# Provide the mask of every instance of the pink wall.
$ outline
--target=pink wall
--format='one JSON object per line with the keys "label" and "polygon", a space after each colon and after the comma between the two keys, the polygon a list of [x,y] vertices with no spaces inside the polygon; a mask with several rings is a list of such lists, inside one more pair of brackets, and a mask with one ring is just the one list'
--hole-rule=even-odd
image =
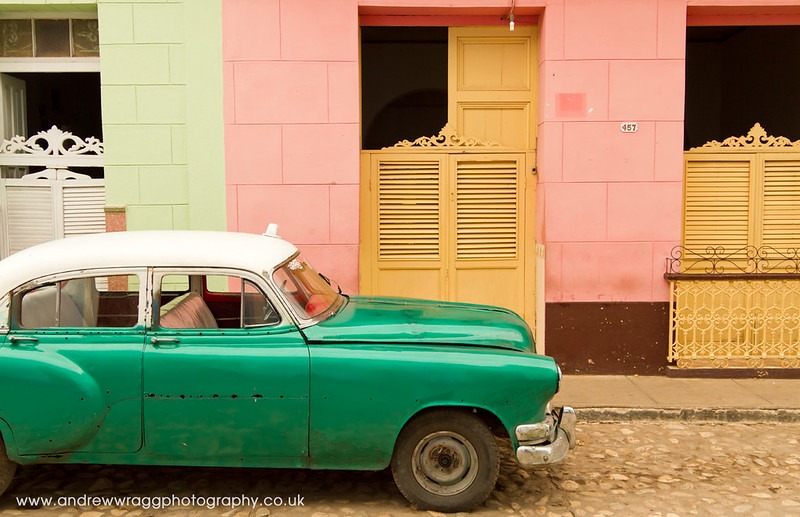
{"label": "pink wall", "polygon": [[229,230],[262,233],[269,222],[279,223],[281,235],[297,245],[317,268],[338,281],[347,292],[356,292],[358,285],[359,78],[358,67],[358,9],[356,0],[223,0],[223,31],[227,212]]}
{"label": "pink wall", "polygon": [[[667,282],[662,278],[664,262],[670,248],[680,241],[682,192],[682,157],[686,0],[642,2],[627,0],[571,0],[563,2],[548,2],[542,20],[540,63],[540,114],[538,160],[537,240],[546,244],[546,298],[548,302],[603,301],[667,301]],[[638,122],[638,133],[621,133],[620,122]]]}
{"label": "pink wall", "polygon": [[[516,0],[517,15],[538,18],[541,27],[538,167],[537,240],[546,245],[546,301],[667,301],[667,284],[662,278],[664,258],[680,238],[686,0]],[[447,17],[499,17],[508,10],[509,0],[223,0],[223,51],[225,76],[226,174],[229,230],[262,232],[269,221],[281,224],[281,234],[298,245],[320,269],[338,279],[347,291],[358,291],[359,76],[358,63],[359,14],[363,23],[390,23],[399,15]],[[620,122],[638,122],[638,133],[620,133]]]}

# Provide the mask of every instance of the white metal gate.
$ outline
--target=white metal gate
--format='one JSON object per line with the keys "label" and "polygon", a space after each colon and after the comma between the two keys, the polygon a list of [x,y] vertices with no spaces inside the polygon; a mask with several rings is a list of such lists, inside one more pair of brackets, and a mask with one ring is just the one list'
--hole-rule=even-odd
{"label": "white metal gate", "polygon": [[66,167],[103,167],[103,144],[96,138],[82,139],[53,127],[45,132],[41,132],[30,138],[19,136],[4,141],[0,149],[0,166],[27,167],[47,167],[40,171],[17,178],[0,179],[0,258],[45,241],[89,233],[105,232],[105,198],[104,179],[94,179],[89,175],[72,172]]}

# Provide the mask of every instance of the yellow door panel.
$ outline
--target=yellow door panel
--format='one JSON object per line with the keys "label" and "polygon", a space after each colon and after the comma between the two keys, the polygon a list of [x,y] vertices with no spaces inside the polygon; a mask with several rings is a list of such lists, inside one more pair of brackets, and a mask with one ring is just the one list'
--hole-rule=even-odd
{"label": "yellow door panel", "polygon": [[437,300],[446,300],[447,296],[443,289],[442,274],[441,268],[431,269],[414,268],[409,264],[406,269],[380,268],[378,276],[377,294],[401,297]]}
{"label": "yellow door panel", "polygon": [[449,33],[449,56],[448,117],[458,134],[495,142],[510,148],[522,150],[535,148],[536,114],[536,83],[538,60],[536,48],[537,27],[522,27],[512,33],[505,27],[451,27]]}
{"label": "yellow door panel", "polygon": [[457,35],[457,60],[459,64],[458,87],[459,91],[472,90],[494,90],[529,91],[531,75],[530,66],[531,44],[530,33],[519,32],[516,36],[510,36],[505,28],[501,28],[506,36],[498,38],[485,35],[487,31],[483,30],[478,33],[469,29],[452,29]]}
{"label": "yellow door panel", "polygon": [[525,149],[529,140],[528,126],[530,104],[525,102],[494,104],[463,102],[458,105],[458,126],[464,128],[464,133],[485,141],[491,141],[516,149]]}
{"label": "yellow door panel", "polygon": [[517,269],[493,269],[484,267],[479,269],[462,269],[456,265],[455,273],[452,283],[452,299],[464,302],[494,305],[509,308],[522,315],[525,311],[520,273]]}

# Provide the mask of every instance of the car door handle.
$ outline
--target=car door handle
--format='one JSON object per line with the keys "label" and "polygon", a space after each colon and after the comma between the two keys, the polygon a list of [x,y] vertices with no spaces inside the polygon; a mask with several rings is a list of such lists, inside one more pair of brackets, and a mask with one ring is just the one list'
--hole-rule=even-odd
{"label": "car door handle", "polygon": [[158,347],[164,347],[173,348],[179,346],[180,340],[176,338],[166,338],[152,337],[150,341],[153,346]]}
{"label": "car door handle", "polygon": [[37,346],[39,341],[37,337],[19,336],[15,336],[11,335],[13,336],[9,336],[9,340],[12,345]]}

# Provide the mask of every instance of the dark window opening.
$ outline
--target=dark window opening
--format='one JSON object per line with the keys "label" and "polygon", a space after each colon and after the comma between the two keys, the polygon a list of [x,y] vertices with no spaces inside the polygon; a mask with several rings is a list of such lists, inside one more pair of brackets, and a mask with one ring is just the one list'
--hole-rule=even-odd
{"label": "dark window opening", "polygon": [[45,131],[54,125],[63,130],[84,138],[92,136],[102,140],[102,123],[99,73],[11,73],[9,74],[26,82],[27,121],[28,137],[40,131]]}
{"label": "dark window opening", "polygon": [[[7,73],[11,76],[25,81],[26,99],[27,137],[31,137],[41,131],[46,131],[55,125],[60,129],[83,139],[93,137],[103,140],[102,127],[100,74],[89,72],[75,72],[73,73]],[[96,178],[103,178],[103,169],[96,167],[70,167],[71,171],[86,174]]]}
{"label": "dark window opening", "polygon": [[800,69],[795,64],[800,54],[800,26],[760,26],[756,27],[687,27],[685,127],[684,145],[686,150],[699,146],[711,140],[722,140],[727,137],[745,135],[756,122],[760,123],[770,135],[787,137],[792,140],[800,139]]}
{"label": "dark window opening", "polygon": [[361,27],[362,124],[362,145],[364,149],[378,149],[391,146],[403,139],[413,140],[421,136],[436,135],[447,122],[448,30],[444,27]]}

